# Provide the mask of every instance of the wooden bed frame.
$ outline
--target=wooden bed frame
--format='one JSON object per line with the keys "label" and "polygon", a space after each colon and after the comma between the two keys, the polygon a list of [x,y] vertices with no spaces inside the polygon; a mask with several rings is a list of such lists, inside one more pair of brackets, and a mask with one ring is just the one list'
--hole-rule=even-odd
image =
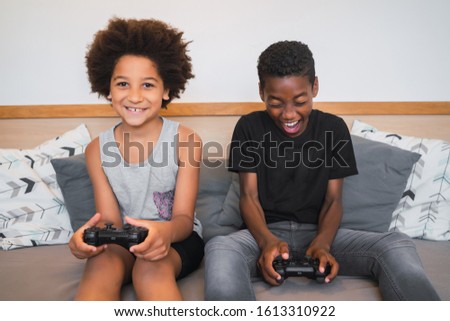
{"label": "wooden bed frame", "polygon": [[[46,140],[61,134],[83,123],[88,127],[92,137],[96,137],[101,131],[105,130],[119,121],[115,113],[108,104],[85,104],[83,105],[44,105],[22,106],[0,106],[0,148],[32,148]],[[354,119],[366,122],[382,130],[419,137],[434,138],[450,141],[450,102],[315,102],[314,108],[342,116],[350,128]],[[162,115],[178,121],[195,130],[202,138],[204,143],[211,142],[218,142],[224,147],[228,146],[234,126],[239,117],[252,111],[265,109],[263,104],[254,102],[243,102],[203,103],[173,103],[169,105],[167,110],[162,110]]]}

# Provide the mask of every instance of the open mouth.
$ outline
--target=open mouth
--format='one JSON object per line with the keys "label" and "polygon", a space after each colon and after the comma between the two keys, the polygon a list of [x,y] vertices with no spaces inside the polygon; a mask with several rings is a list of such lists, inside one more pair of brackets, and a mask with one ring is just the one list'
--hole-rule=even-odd
{"label": "open mouth", "polygon": [[289,134],[294,134],[298,132],[301,126],[301,122],[299,121],[293,121],[289,122],[283,122],[282,125],[285,132]]}
{"label": "open mouth", "polygon": [[138,113],[144,112],[147,108],[143,108],[129,107],[125,106],[125,109],[131,112]]}

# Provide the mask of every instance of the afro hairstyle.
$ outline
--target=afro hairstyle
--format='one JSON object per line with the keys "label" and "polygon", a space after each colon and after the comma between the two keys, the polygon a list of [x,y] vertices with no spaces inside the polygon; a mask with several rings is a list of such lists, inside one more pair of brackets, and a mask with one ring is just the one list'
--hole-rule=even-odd
{"label": "afro hairstyle", "polygon": [[102,97],[107,98],[110,92],[110,81],[117,62],[123,55],[133,55],[146,57],[155,63],[159,74],[164,83],[164,87],[169,90],[169,99],[162,102],[162,107],[167,109],[167,105],[175,98],[179,98],[181,92],[184,92],[187,81],[194,76],[192,72],[191,58],[187,55],[187,46],[190,42],[185,42],[182,37],[184,33],[159,20],[149,19],[145,20],[112,18],[106,29],[101,30],[96,33],[86,55],[86,63],[88,76],[92,91]]}
{"label": "afro hairstyle", "polygon": [[315,80],[315,65],[312,53],[307,45],[298,41],[281,41],[272,44],[261,53],[258,59],[257,67],[260,86],[262,89],[265,84],[265,78],[268,77],[303,76],[307,76],[311,84],[313,85]]}

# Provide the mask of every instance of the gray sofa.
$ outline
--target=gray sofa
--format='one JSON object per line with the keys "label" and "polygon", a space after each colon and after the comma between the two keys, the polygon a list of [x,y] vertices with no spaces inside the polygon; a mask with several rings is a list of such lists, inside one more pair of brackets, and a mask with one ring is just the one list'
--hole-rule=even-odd
{"label": "gray sofa", "polygon": [[[84,261],[73,258],[66,244],[26,248],[8,251],[0,251],[0,300],[73,300],[84,265]],[[305,278],[297,277],[288,278],[282,286],[272,287],[259,279],[254,279],[254,286],[258,300],[330,300],[334,301],[345,300],[381,300],[380,294],[376,283],[368,278],[338,276],[331,284],[318,284],[314,281]],[[238,228],[223,218],[224,210],[224,205],[237,207],[236,199],[230,203],[224,201],[229,198],[233,180],[232,175],[224,166],[213,168],[204,166],[201,171],[200,186],[196,210],[199,218],[203,224],[205,242],[217,235],[223,235],[234,231]],[[416,239],[415,243],[429,277],[443,300],[450,300],[450,274],[447,270],[450,266],[450,242],[446,241],[436,242]],[[199,269],[179,282],[182,293],[186,300],[204,300],[204,270],[202,265]],[[122,300],[134,300],[135,296],[132,286],[128,285],[123,288]]]}

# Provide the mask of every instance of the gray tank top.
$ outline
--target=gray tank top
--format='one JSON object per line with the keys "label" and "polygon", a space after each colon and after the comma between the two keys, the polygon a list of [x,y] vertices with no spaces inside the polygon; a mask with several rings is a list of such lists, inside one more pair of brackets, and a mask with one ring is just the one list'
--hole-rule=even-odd
{"label": "gray tank top", "polygon": [[[178,171],[177,138],[179,123],[163,118],[163,124],[159,138],[151,154],[146,161],[138,164],[131,164],[124,161],[114,137],[114,131],[117,125],[100,134],[99,138],[102,167],[116,196],[122,216],[129,216],[134,218],[158,221],[169,221],[172,216],[172,208],[174,199],[176,180]],[[195,216],[193,229],[201,236],[202,229],[200,221]]]}

